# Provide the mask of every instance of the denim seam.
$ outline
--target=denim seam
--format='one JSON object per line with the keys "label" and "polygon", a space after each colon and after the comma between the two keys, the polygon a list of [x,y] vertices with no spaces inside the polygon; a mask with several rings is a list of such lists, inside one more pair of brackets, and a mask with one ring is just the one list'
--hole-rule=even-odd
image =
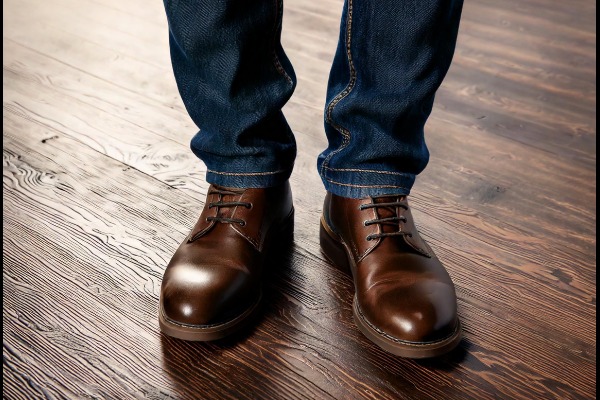
{"label": "denim seam", "polygon": [[280,170],[269,172],[258,172],[244,173],[224,172],[220,172],[208,169],[207,168],[207,172],[221,175],[236,176],[253,176],[268,175],[272,175],[286,172],[286,170]]}
{"label": "denim seam", "polygon": [[404,176],[408,176],[408,177],[412,176],[412,174],[396,172],[384,171],[367,170],[361,169],[343,169],[327,167],[324,167],[325,169],[333,171],[337,171],[358,172],[375,173],[382,174],[395,175]]}
{"label": "denim seam", "polygon": [[283,0],[274,0],[275,12],[276,17],[274,31],[274,35],[272,39],[272,56],[274,65],[276,69],[281,75],[285,77],[289,84],[293,85],[293,81],[287,73],[283,67],[277,55],[276,42],[277,34],[280,28],[282,20],[282,10]]}
{"label": "denim seam", "polygon": [[337,150],[331,152],[324,161],[321,167],[321,175],[325,177],[325,170],[330,161],[333,156],[343,150],[349,143],[351,135],[350,131],[332,121],[332,114],[333,110],[341,100],[348,96],[355,86],[357,78],[357,76],[352,57],[351,50],[351,39],[353,15],[353,0],[348,0],[348,12],[346,28],[346,51],[350,72],[350,80],[346,88],[333,99],[328,106],[327,109],[326,121],[343,136],[343,142]]}
{"label": "denim seam", "polygon": [[409,189],[403,186],[391,185],[360,185],[343,183],[334,181],[330,179],[326,178],[327,182],[331,183],[332,184],[342,186],[346,186],[360,188],[397,188],[404,189],[408,190]]}

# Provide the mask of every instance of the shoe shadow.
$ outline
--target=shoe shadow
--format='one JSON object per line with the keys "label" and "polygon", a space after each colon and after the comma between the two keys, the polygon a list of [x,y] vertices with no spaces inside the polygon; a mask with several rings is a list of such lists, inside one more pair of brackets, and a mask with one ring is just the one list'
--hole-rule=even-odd
{"label": "shoe shadow", "polygon": [[416,363],[421,366],[430,369],[435,369],[450,372],[455,369],[464,362],[468,355],[471,347],[471,343],[463,337],[458,346],[447,354],[433,358],[415,360]]}

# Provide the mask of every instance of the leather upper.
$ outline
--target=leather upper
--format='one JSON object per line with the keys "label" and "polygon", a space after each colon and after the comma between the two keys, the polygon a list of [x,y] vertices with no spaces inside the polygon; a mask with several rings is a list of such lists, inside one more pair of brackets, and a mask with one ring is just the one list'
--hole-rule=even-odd
{"label": "leather upper", "polygon": [[[358,305],[364,319],[377,331],[394,339],[411,342],[432,342],[446,338],[455,330],[458,322],[455,288],[450,277],[432,250],[420,236],[417,230],[405,195],[357,199],[344,198],[328,193],[324,207],[325,222],[344,244],[351,258]],[[401,204],[388,207],[372,207],[372,203]],[[385,223],[373,223],[374,220],[392,220]]]}
{"label": "leather upper", "polygon": [[[260,295],[260,279],[265,250],[278,226],[291,216],[293,210],[291,191],[288,182],[282,186],[264,189],[234,189],[211,186],[201,215],[190,233],[176,251],[166,269],[161,288],[161,309],[167,319],[178,324],[208,326],[221,323],[234,318],[257,301]],[[241,204],[234,206],[219,206],[233,202]]]}

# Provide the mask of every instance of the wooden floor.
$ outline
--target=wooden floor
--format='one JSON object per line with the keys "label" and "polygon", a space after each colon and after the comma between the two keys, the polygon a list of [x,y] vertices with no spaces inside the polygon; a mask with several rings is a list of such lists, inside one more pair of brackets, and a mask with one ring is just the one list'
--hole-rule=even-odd
{"label": "wooden floor", "polygon": [[297,211],[294,251],[279,262],[269,280],[264,315],[252,331],[223,342],[211,344],[186,343],[161,336],[156,318],[162,274],[172,253],[196,220],[206,193],[205,168],[189,150],[189,140],[196,130],[180,101],[170,66],[166,21],[160,1],[128,0],[9,0],[3,2],[3,196],[3,393],[6,398],[176,399],[180,398],[281,399],[591,399],[596,397],[596,205],[596,3],[591,0],[467,0],[454,63],[440,92],[426,132],[432,156],[429,167],[419,178],[411,196],[419,228],[446,265],[456,285],[465,337],[458,350],[442,359],[416,362],[390,356],[365,339],[352,323],[352,279],[326,262],[318,248],[318,224],[324,192],[315,168],[317,154],[327,145],[321,121],[328,73],[335,48],[342,0],[286,0],[283,42],[299,77],[297,91],[285,110],[298,139],[299,153],[292,181]]}

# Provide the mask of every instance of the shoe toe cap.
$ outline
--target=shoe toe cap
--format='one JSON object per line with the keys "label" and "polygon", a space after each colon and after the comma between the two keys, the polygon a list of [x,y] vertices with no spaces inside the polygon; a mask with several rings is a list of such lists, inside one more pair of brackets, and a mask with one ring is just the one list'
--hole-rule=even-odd
{"label": "shoe toe cap", "polygon": [[458,319],[455,292],[452,286],[442,282],[434,281],[423,281],[407,287],[393,287],[393,285],[380,285],[371,289],[369,299],[371,300],[359,305],[364,317],[376,330],[397,340],[419,343],[429,343],[444,339],[453,334],[456,328]]}
{"label": "shoe toe cap", "polygon": [[222,323],[234,318],[251,305],[252,298],[251,287],[248,274],[242,270],[217,266],[209,266],[187,265],[183,264],[171,269],[165,273],[161,290],[161,305],[164,316],[173,322],[185,325],[197,325],[204,326]]}

